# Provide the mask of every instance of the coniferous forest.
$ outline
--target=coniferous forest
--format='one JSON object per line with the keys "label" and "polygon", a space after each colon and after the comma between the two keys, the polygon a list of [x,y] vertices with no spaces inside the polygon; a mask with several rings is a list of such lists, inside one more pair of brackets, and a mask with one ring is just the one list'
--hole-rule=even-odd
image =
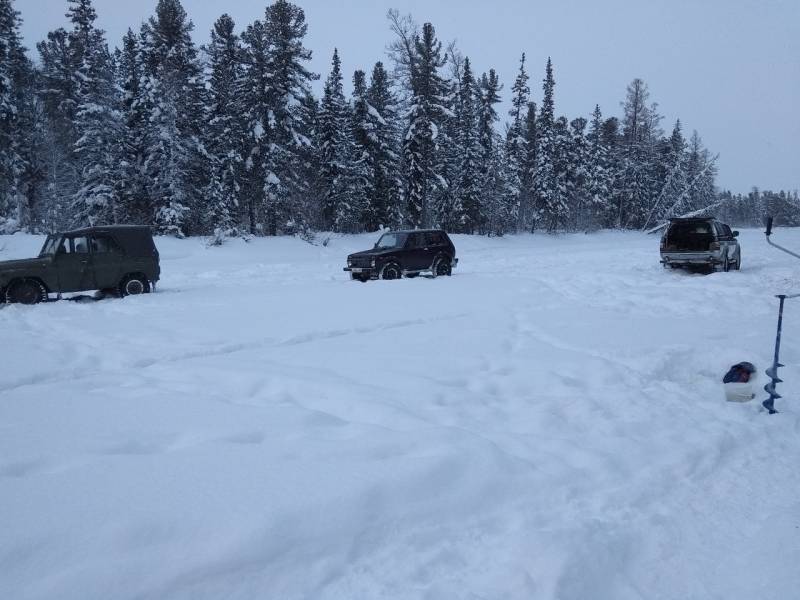
{"label": "coniferous forest", "polygon": [[[179,0],[159,0],[154,14],[111,49],[90,0],[66,0],[65,26],[49,33],[30,53],[20,35],[21,17],[12,0],[0,0],[0,232],[44,232],[88,224],[143,223],[163,234],[212,236],[219,242],[230,236],[374,231],[382,227],[442,227],[452,232],[498,235],[511,232],[589,231],[603,228],[648,229],[672,217],[707,210],[735,225],[757,225],[768,210],[787,225],[800,225],[798,192],[733,194],[716,189],[716,156],[705,148],[698,133],[684,131],[681,122],[664,123],[644,81],[635,77],[622,93],[619,114],[605,113],[587,97],[587,118],[558,115],[556,67],[550,60],[533,66],[521,53],[515,81],[501,82],[493,68],[480,74],[454,44],[444,44],[431,23],[420,25],[392,10],[386,23],[389,56],[352,73],[342,72],[339,54],[333,51],[321,98],[312,93],[312,83],[321,76],[309,71],[310,51],[303,45],[308,25],[301,7],[284,0],[267,5],[262,19],[243,25],[222,14],[213,26],[207,46],[193,43],[193,24]],[[503,95],[511,102],[508,115],[498,111]]]}

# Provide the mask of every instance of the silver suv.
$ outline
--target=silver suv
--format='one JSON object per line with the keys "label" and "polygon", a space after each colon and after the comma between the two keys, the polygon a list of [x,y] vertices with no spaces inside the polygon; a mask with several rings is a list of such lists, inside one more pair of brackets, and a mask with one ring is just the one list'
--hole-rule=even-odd
{"label": "silver suv", "polygon": [[660,247],[661,262],[665,268],[696,267],[704,267],[710,270],[719,270],[723,271],[738,270],[741,265],[741,249],[737,239],[739,232],[731,230],[729,226],[711,217],[701,218],[677,218],[671,220],[662,237]]}

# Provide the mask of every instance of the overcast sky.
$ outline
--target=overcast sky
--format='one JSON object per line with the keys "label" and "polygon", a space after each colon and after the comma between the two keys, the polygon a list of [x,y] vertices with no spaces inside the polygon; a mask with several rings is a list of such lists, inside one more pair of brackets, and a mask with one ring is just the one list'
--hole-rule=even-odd
{"label": "overcast sky", "polygon": [[[696,128],[710,151],[720,153],[718,185],[743,193],[753,187],[794,190],[800,188],[800,0],[425,0],[298,0],[310,24],[306,46],[313,50],[312,69],[326,76],[333,48],[338,46],[347,78],[357,67],[368,71],[376,60],[385,60],[385,48],[391,37],[385,14],[390,7],[413,15],[418,22],[431,21],[443,41],[455,40],[479,73],[495,67],[505,86],[503,97],[507,101],[521,52],[527,53],[534,99],[539,102],[546,58],[552,56],[556,81],[556,109],[559,114],[588,117],[597,102],[606,116],[619,115],[626,85],[636,76],[645,80],[664,117],[666,130],[680,117],[687,137]],[[267,0],[232,0],[226,3],[206,0],[182,0],[195,26],[195,41],[205,43],[214,20],[226,10],[241,28],[263,15]],[[99,27],[106,30],[110,46],[117,46],[128,27],[135,28],[155,11],[156,0],[95,0]],[[15,0],[24,20],[23,33],[30,49],[52,29],[65,25],[66,0]]]}

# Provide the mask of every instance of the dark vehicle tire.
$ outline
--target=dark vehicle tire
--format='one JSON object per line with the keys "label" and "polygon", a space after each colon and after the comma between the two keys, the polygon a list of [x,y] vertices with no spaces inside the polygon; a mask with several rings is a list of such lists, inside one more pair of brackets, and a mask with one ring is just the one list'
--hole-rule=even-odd
{"label": "dark vehicle tire", "polygon": [[369,281],[370,277],[369,275],[361,274],[351,273],[351,279],[365,283]]}
{"label": "dark vehicle tire", "polygon": [[452,265],[450,259],[446,257],[441,256],[436,258],[432,267],[432,273],[434,277],[443,276],[450,276],[452,273]]}
{"label": "dark vehicle tire", "polygon": [[7,289],[5,294],[5,298],[8,303],[17,303],[27,305],[31,305],[39,303],[47,299],[47,292],[44,286],[36,280],[27,279],[17,281],[11,284]]}
{"label": "dark vehicle tire", "polygon": [[123,297],[133,295],[138,295],[151,292],[150,284],[147,278],[141,275],[127,275],[121,282],[119,286],[119,295]]}
{"label": "dark vehicle tire", "polygon": [[392,262],[387,264],[383,267],[381,271],[380,278],[386,280],[394,280],[402,278],[402,272],[400,266],[396,263]]}
{"label": "dark vehicle tire", "polygon": [[721,267],[723,272],[729,272],[730,270],[730,265],[727,254],[725,254]]}
{"label": "dark vehicle tire", "polygon": [[740,270],[741,264],[741,255],[739,255],[736,260],[731,266],[731,269],[736,271]]}

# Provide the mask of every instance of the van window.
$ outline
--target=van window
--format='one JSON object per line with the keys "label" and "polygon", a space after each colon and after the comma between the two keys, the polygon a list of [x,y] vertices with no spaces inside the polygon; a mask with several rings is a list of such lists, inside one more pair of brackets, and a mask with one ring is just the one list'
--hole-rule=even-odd
{"label": "van window", "polygon": [[121,253],[119,248],[114,239],[106,235],[96,235],[91,238],[91,244],[92,252],[98,254]]}

